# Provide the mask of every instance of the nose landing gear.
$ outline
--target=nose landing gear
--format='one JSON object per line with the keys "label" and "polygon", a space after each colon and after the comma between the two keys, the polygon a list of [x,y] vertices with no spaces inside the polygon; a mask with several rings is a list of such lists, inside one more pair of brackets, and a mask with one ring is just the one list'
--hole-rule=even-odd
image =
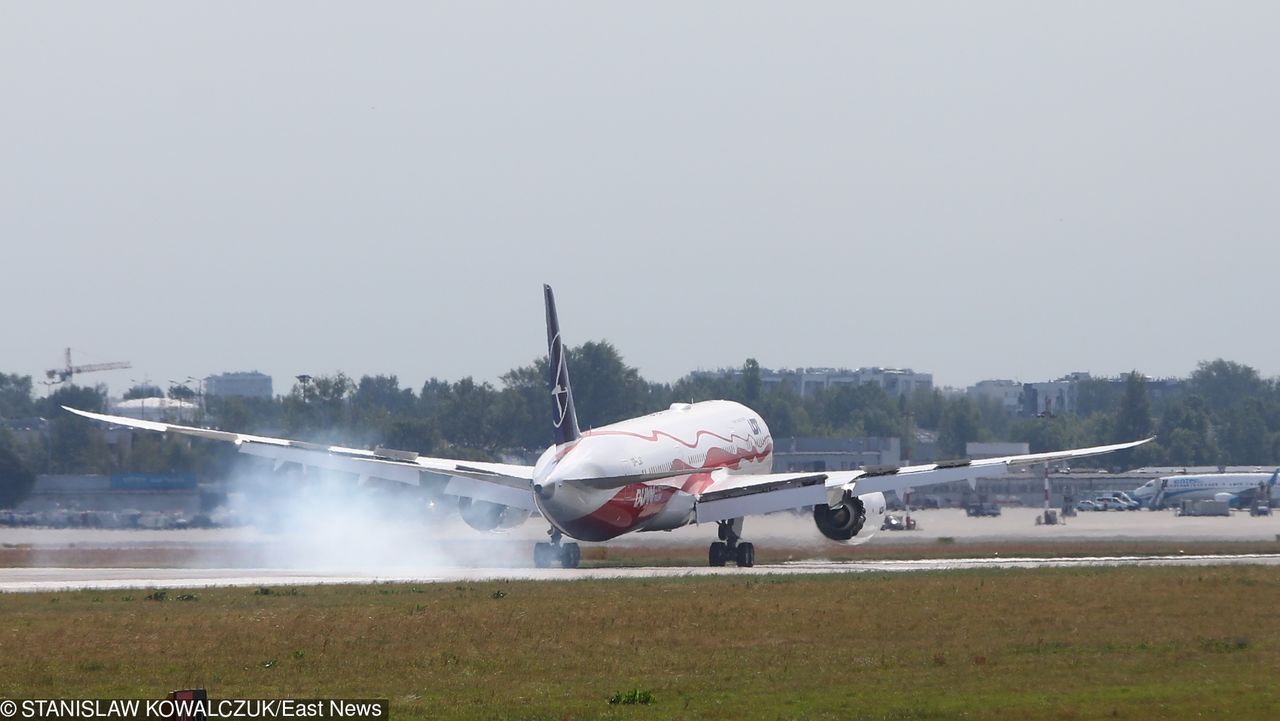
{"label": "nose landing gear", "polygon": [[733,561],[740,567],[750,567],[754,565],[754,547],[752,543],[741,541],[743,518],[717,522],[719,541],[710,544],[708,557],[710,566],[717,567],[724,567],[728,561]]}
{"label": "nose landing gear", "polygon": [[563,535],[558,529],[553,528],[547,532],[551,539],[550,543],[540,542],[535,544],[534,551],[535,566],[539,568],[548,568],[558,562],[563,568],[577,568],[580,562],[581,554],[579,545],[575,542],[560,543]]}

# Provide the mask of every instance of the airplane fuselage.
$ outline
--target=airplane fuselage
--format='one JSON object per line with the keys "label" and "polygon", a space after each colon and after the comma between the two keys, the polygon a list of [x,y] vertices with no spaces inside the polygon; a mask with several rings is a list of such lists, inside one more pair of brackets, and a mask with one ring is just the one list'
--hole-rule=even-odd
{"label": "airplane fuselage", "polygon": [[[1196,475],[1172,476],[1155,479],[1147,482],[1130,494],[1142,504],[1149,505],[1157,495],[1161,495],[1161,502],[1166,506],[1186,500],[1210,500],[1220,493],[1228,493],[1234,496],[1255,493],[1261,484],[1266,489],[1264,493],[1270,494],[1273,473],[1227,473]],[[1163,494],[1159,493],[1163,487]]]}
{"label": "airplane fuselage", "polygon": [[[732,401],[707,401],[693,404],[674,404],[671,409],[583,432],[577,440],[547,449],[535,465],[533,480],[535,502],[546,520],[566,535],[583,541],[604,541],[632,531],[671,530],[694,520],[694,497],[724,475],[769,473],[772,469],[773,440],[763,418],[747,407]],[[638,476],[652,478],[628,483],[625,478]]]}

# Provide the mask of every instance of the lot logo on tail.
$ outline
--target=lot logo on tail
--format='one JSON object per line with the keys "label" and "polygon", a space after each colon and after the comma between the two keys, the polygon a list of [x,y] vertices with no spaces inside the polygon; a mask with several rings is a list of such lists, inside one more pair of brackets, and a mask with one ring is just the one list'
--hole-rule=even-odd
{"label": "lot logo on tail", "polygon": [[549,387],[553,402],[552,415],[555,445],[560,445],[574,441],[580,436],[569,379],[566,355],[560,334],[553,292],[550,286],[544,286],[549,359]]}
{"label": "lot logo on tail", "polygon": [[568,379],[564,353],[560,336],[556,335],[552,342],[551,356],[555,365],[553,379],[553,386],[551,391],[554,401],[553,425],[557,428],[561,428],[570,412]]}

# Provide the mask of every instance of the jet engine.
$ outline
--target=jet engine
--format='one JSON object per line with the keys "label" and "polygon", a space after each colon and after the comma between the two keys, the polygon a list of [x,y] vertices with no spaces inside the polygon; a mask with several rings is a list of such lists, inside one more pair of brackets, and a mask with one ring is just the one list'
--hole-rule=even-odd
{"label": "jet engine", "polygon": [[850,545],[858,545],[867,541],[880,529],[885,511],[886,505],[883,494],[879,492],[859,495],[855,495],[849,490],[844,490],[839,502],[833,505],[823,504],[815,505],[813,512],[814,520],[818,529],[826,538]]}
{"label": "jet engine", "polygon": [[470,498],[459,497],[459,508],[460,514],[465,523],[476,530],[490,532],[504,532],[520,525],[530,516],[530,511],[485,501],[474,500]]}

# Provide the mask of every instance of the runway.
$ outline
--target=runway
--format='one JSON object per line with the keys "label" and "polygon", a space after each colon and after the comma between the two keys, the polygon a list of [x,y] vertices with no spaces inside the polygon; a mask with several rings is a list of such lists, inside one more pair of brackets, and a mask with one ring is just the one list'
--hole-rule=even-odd
{"label": "runway", "polygon": [[[921,548],[914,560],[874,560],[826,555],[838,548],[820,536],[809,517],[783,513],[749,520],[748,536],[759,548],[792,549],[796,560],[747,569],[698,566],[714,529],[692,526],[671,532],[625,536],[605,544],[583,545],[587,567],[573,570],[530,568],[532,542],[545,539],[545,527],[530,522],[507,534],[479,534],[457,522],[434,527],[411,524],[346,525],[329,523],[272,533],[246,528],[168,531],[19,528],[0,528],[0,592],[88,589],[239,587],[369,583],[423,583],[508,580],[549,580],[881,572],[892,573],[985,568],[1052,568],[1094,566],[1218,565],[1280,565],[1280,553],[1270,553],[1280,535],[1280,515],[1256,519],[1240,513],[1228,518],[1180,518],[1169,512],[1083,514],[1059,526],[1035,526],[1036,509],[1013,508],[999,518],[969,518],[959,509],[918,512],[921,530],[908,533],[880,532],[867,547]],[[1189,554],[1145,555],[1118,550],[1116,543],[1172,543],[1145,553],[1171,553],[1187,542]],[[1224,549],[1190,547],[1203,542],[1255,544],[1252,554],[1216,555]],[[987,544],[961,559],[930,558],[945,541],[963,556],[965,544]],[[651,565],[662,557],[687,559],[689,565]],[[1063,546],[1064,553],[1045,552],[1046,544]],[[1094,542],[1112,542],[1110,548],[1087,549]],[[645,567],[628,564],[629,556]]]}
{"label": "runway", "polygon": [[192,569],[168,568],[0,568],[0,593],[76,590],[112,590],[153,588],[180,589],[215,587],[299,586],[382,583],[448,583],[514,580],[559,581],[592,579],[679,578],[690,577],[889,573],[903,573],[975,569],[1013,569],[1107,567],[1280,565],[1280,554],[1244,554],[1236,555],[1193,555],[1051,558],[986,558],[866,561],[802,561],[749,568],[723,567],[609,567],[570,569],[504,568],[442,568],[413,573],[384,574],[353,572],[322,572],[256,568]]}

